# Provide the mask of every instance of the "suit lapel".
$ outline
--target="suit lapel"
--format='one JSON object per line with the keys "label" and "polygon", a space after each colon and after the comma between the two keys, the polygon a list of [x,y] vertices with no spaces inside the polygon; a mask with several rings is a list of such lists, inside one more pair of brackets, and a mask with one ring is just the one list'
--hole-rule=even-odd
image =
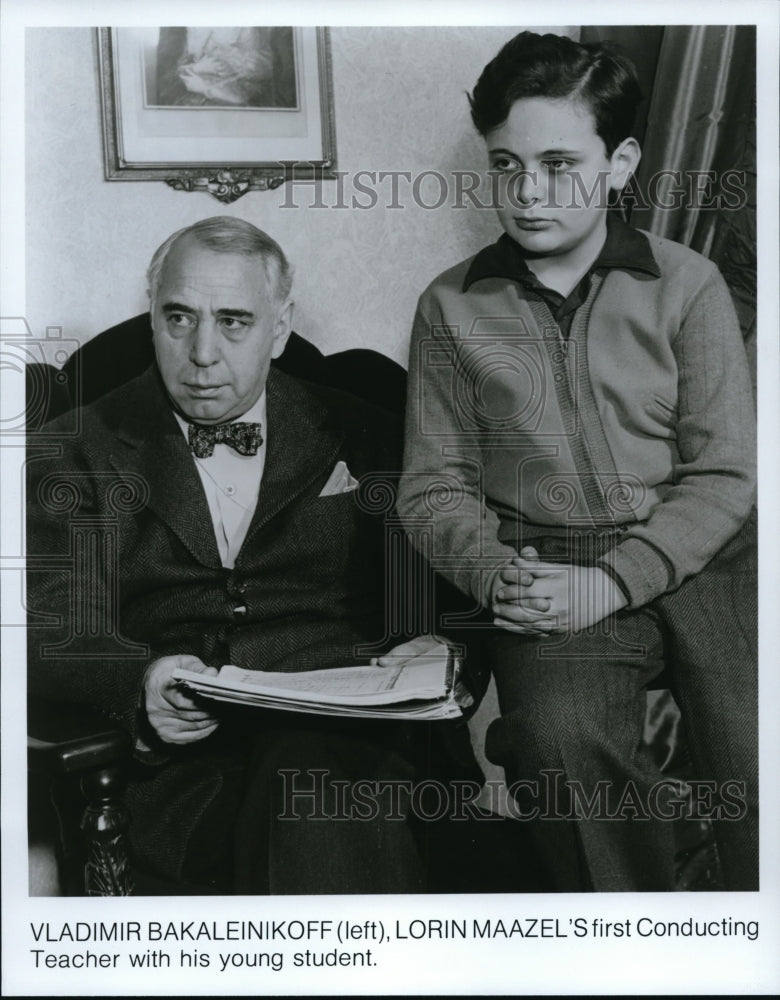
{"label": "suit lapel", "polygon": [[267,381],[267,445],[265,465],[257,506],[245,543],[260,529],[335,463],[343,440],[343,431],[329,426],[328,410],[302,384],[272,368]]}
{"label": "suit lapel", "polygon": [[[149,489],[148,506],[163,520],[201,564],[216,568],[222,565],[202,484],[187,444],[174,416],[165,390],[154,366],[130,385],[119,401],[115,418],[118,443],[109,460],[117,472],[134,472],[145,481]],[[287,505],[334,465],[343,440],[343,431],[329,426],[329,412],[312,393],[294,379],[272,369],[267,381],[267,445],[265,465],[257,506],[242,551],[253,536]]]}
{"label": "suit lapel", "polygon": [[143,478],[149,489],[148,506],[163,520],[201,564],[213,567],[222,566],[207,501],[188,446],[172,412],[170,404],[154,366],[137,380],[118,417],[117,435],[118,445],[110,461],[118,472],[132,471]]}

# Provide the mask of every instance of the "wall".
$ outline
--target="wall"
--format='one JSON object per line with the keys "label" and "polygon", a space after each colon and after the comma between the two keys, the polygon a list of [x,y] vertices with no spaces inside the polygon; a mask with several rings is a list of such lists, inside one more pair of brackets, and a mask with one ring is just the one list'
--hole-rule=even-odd
{"label": "wall", "polygon": [[[400,208],[392,209],[389,182],[378,185],[379,203],[372,209],[312,209],[310,188],[250,193],[228,207],[206,194],[175,192],[161,182],[105,182],[103,177],[95,36],[88,28],[31,28],[26,35],[27,166],[26,181],[27,237],[26,251],[27,317],[34,335],[41,336],[47,326],[62,326],[64,336],[84,341],[110,326],[146,309],[144,271],[153,250],[172,230],[217,213],[241,216],[270,232],[284,247],[296,268],[297,329],[327,353],[357,346],[372,346],[405,365],[409,331],[418,294],[442,270],[495,239],[499,231],[492,210],[451,208],[454,190],[443,208],[428,210],[413,203],[410,186],[401,182]],[[484,168],[484,149],[470,122],[466,97],[485,64],[519,27],[362,28],[334,28],[331,33],[338,163],[349,175],[344,184],[348,203],[354,190],[350,179],[358,170],[450,171]],[[421,187],[422,199],[431,204],[439,192],[437,186]],[[326,205],[336,203],[335,182],[324,190]],[[284,201],[298,203],[299,208],[283,208]]]}

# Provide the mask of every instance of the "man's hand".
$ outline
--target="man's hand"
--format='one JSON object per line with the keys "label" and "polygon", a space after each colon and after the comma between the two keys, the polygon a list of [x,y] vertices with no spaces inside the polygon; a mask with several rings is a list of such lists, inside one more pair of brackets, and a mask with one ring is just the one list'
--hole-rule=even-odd
{"label": "man's hand", "polygon": [[203,709],[182,684],[171,677],[175,668],[182,668],[199,673],[217,676],[217,668],[206,666],[198,657],[183,654],[163,657],[153,662],[147,670],[144,682],[146,714],[152,727],[164,742],[182,745],[204,739],[213,733],[220,721],[209,712]]}
{"label": "man's hand", "polygon": [[400,644],[381,656],[372,659],[370,664],[385,667],[398,665],[400,661],[413,658],[420,655],[433,654],[439,645],[446,644],[446,641],[435,636],[424,635],[419,636]]}
{"label": "man's hand", "polygon": [[[628,602],[622,591],[610,576],[598,567],[549,564],[520,559],[515,561],[519,569],[531,574],[534,582],[505,586],[501,592],[495,624],[514,632],[528,634],[528,607],[540,608],[547,602],[546,618],[555,622],[547,631],[559,633],[583,630],[625,607]],[[547,627],[540,623],[536,626],[540,629]]]}

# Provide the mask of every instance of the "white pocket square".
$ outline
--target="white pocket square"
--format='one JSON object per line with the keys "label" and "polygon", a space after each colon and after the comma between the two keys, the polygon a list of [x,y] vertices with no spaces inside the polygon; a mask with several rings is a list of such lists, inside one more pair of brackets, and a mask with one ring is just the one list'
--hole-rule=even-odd
{"label": "white pocket square", "polygon": [[320,493],[319,498],[351,491],[355,489],[358,485],[358,481],[351,475],[344,461],[338,461]]}

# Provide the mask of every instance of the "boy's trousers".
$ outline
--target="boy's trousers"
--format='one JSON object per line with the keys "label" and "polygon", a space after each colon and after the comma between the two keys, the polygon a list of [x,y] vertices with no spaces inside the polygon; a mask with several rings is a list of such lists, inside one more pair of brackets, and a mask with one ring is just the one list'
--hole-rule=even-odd
{"label": "boy's trousers", "polygon": [[[756,519],[753,513],[741,530],[698,575],[642,608],[622,611],[594,627],[575,633],[531,638],[494,628],[484,644],[496,679],[501,715],[487,730],[486,756],[504,768],[518,815],[525,821],[559,891],[627,891],[673,889],[673,817],[680,815],[680,799],[669,776],[663,778],[642,740],[648,686],[664,671],[663,686],[670,686],[680,709],[693,766],[695,796],[688,807],[700,818],[711,818],[726,887],[737,891],[758,889],[758,828]],[[584,546],[569,539],[523,537],[518,544],[533,544],[544,561],[579,561]],[[596,549],[612,542],[604,535]]]}

